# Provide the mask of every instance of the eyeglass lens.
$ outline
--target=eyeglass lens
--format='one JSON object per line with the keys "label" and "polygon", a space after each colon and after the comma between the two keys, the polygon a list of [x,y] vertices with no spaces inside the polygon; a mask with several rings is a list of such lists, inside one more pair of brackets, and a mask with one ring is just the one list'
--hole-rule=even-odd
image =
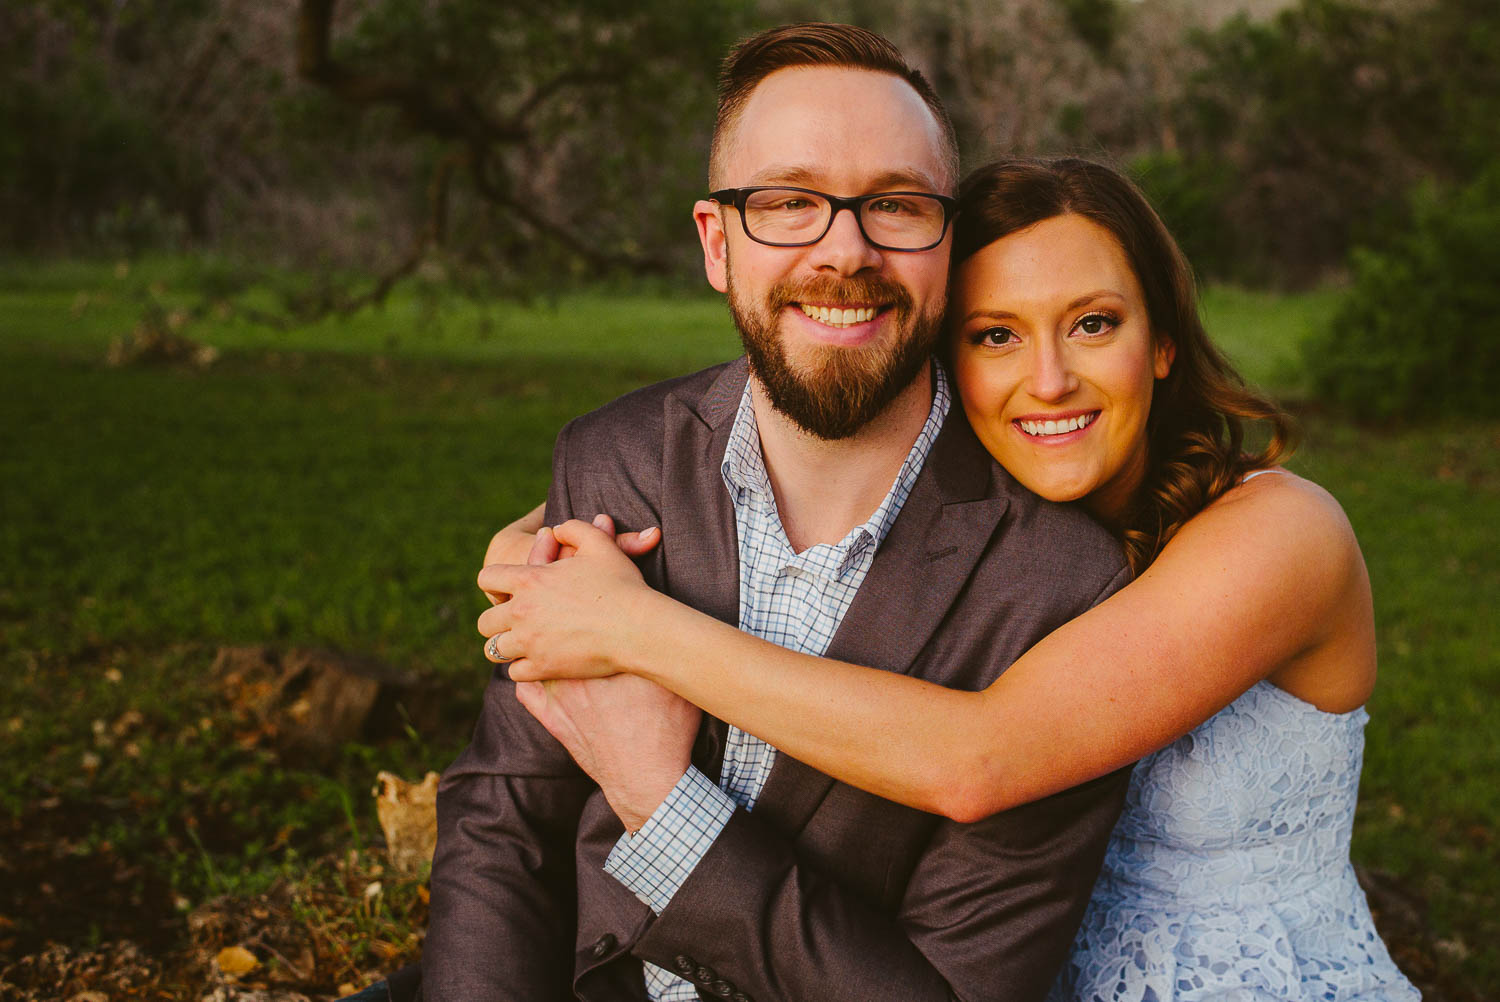
{"label": "eyeglass lens", "polygon": [[[808,192],[786,189],[767,189],[751,193],[746,200],[743,217],[747,232],[755,239],[770,243],[798,244],[818,240],[829,229],[832,207],[827,199]],[[913,249],[925,247],[940,240],[944,229],[944,208],[938,199],[918,194],[893,193],[869,199],[859,205],[859,222],[866,238],[875,243],[894,249]]]}

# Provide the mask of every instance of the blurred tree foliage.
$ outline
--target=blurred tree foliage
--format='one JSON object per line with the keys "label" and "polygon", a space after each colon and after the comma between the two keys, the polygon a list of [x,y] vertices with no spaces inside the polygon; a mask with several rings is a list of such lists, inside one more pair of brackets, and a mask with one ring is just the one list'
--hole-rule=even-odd
{"label": "blurred tree foliage", "polygon": [[1500,40],[1500,7],[1489,0],[1446,0],[1400,5],[1340,0],[1307,0],[1265,22],[1239,16],[1213,32],[1196,32],[1189,41],[1202,59],[1177,105],[1178,134],[1182,139],[1182,160],[1171,182],[1207,177],[1222,218],[1204,214],[1176,222],[1191,245],[1207,245],[1209,235],[1191,230],[1205,224],[1226,247],[1200,256],[1218,274],[1258,282],[1301,283],[1318,279],[1358,241],[1374,239],[1400,222],[1405,192],[1421,178],[1467,179],[1500,154],[1500,62],[1493,57]]}
{"label": "blurred tree foliage", "polygon": [[177,0],[148,4],[119,0],[42,0],[0,9],[0,175],[18,180],[0,195],[0,238],[11,251],[118,252],[190,242],[240,249],[289,264],[342,264],[398,276],[421,266],[450,274],[496,275],[516,286],[549,275],[669,269],[688,229],[685,206],[702,189],[717,63],[746,16],[737,0],[660,0],[623,6],[599,0],[555,0],[547,5],[433,0]]}
{"label": "blurred tree foliage", "polygon": [[[1463,185],[1500,156],[1500,4],[1487,0],[961,0],[651,0],[626,6],[599,0],[558,0],[545,6],[475,0],[40,0],[0,6],[0,247],[13,251],[118,252],[185,244],[244,250],[259,261],[353,268],[393,279],[416,270],[441,282],[482,276],[488,287],[514,290],[618,270],[696,273],[685,208],[702,189],[716,65],[733,38],[774,23],[815,18],[853,21],[890,35],[933,80],[952,110],[968,164],[999,153],[1078,153],[1113,160],[1134,170],[1204,275],[1259,284],[1309,285],[1342,268],[1353,244],[1377,245],[1407,222],[1408,190],[1424,179]],[[332,287],[307,293],[327,305]]]}
{"label": "blurred tree foliage", "polygon": [[1492,391],[1500,368],[1500,339],[1482,327],[1500,281],[1500,165],[1498,161],[1471,183],[1449,191],[1429,182],[1416,191],[1409,224],[1377,250],[1360,248],[1353,256],[1354,282],[1329,330],[1306,343],[1304,357],[1320,395],[1365,418],[1428,418],[1445,415],[1500,416],[1500,398]]}

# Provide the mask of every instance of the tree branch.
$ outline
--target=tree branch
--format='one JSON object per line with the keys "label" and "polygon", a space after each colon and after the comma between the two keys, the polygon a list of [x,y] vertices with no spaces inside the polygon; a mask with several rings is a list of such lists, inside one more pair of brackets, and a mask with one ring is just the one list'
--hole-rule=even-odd
{"label": "tree branch", "polygon": [[471,158],[470,173],[476,190],[482,197],[509,210],[539,232],[560,244],[592,266],[601,270],[623,269],[645,274],[664,274],[671,270],[666,262],[658,257],[631,254],[627,252],[604,250],[560,224],[543,216],[530,203],[497,184],[486,173],[486,158],[476,155]]}
{"label": "tree branch", "polygon": [[387,104],[398,108],[415,127],[439,137],[491,144],[517,144],[527,139],[530,133],[518,121],[497,122],[487,116],[468,96],[406,76],[354,71],[334,60],[331,51],[332,19],[337,0],[301,0],[297,24],[297,62],[299,75],[353,105]]}

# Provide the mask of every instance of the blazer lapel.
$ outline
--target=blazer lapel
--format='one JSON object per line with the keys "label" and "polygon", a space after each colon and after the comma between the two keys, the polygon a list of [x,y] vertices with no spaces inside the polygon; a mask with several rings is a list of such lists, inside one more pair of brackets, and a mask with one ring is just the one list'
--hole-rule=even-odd
{"label": "blazer lapel", "polygon": [[[1000,524],[1009,500],[1003,495],[993,496],[992,461],[975,437],[955,403],[900,514],[879,549],[870,569],[825,656],[856,664],[907,673],[947,613]],[[779,754],[757,805],[757,812],[771,818],[784,833],[802,830],[835,781],[785,754]]]}
{"label": "blazer lapel", "polygon": [[[734,511],[720,471],[734,417],[748,377],[748,363],[742,358],[728,364],[700,399],[688,394],[670,394],[665,400],[663,478],[660,493],[663,537],[664,589],[675,598],[735,627],[739,622],[739,558]],[[693,755],[694,764],[717,781],[728,727],[724,722],[705,714]]]}

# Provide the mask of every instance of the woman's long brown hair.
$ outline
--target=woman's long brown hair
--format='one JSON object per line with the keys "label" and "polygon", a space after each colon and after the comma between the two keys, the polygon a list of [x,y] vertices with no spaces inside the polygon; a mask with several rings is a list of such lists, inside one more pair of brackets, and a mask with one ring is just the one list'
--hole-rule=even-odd
{"label": "woman's long brown hair", "polygon": [[[1293,450],[1296,435],[1292,419],[1272,402],[1250,389],[1208,337],[1200,320],[1193,274],[1181,251],[1143,194],[1126,177],[1106,166],[1078,158],[1042,159],[1016,158],[993,162],[971,172],[961,184],[959,213],[955,222],[953,267],[996,240],[1053,217],[1075,213],[1108,230],[1119,241],[1144,292],[1153,340],[1172,342],[1176,355],[1168,376],[1157,381],[1147,424],[1147,472],[1120,531],[1133,571],[1142,572],[1186,521],[1238,483],[1248,471],[1273,466]],[[1259,451],[1245,452],[1245,428],[1254,422],[1266,425],[1268,442]]]}

